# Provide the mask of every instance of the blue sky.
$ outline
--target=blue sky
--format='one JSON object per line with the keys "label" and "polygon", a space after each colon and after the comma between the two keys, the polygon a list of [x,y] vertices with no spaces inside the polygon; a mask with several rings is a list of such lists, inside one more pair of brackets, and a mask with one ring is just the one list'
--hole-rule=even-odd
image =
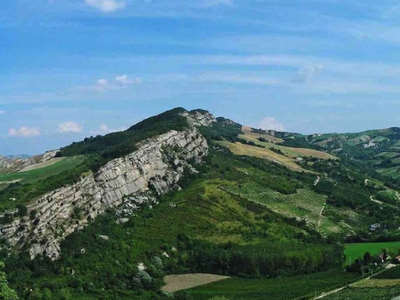
{"label": "blue sky", "polygon": [[146,117],[177,106],[206,109],[213,113],[251,126],[307,133],[356,131],[400,125],[400,5],[398,1],[342,0],[252,0],[20,0],[2,0],[0,14],[0,154],[32,154],[59,147],[87,136],[105,133],[125,128]]}

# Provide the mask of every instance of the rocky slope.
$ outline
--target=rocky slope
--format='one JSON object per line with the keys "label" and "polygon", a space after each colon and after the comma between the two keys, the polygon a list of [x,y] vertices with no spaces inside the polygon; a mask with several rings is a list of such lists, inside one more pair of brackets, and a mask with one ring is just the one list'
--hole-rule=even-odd
{"label": "rocky slope", "polygon": [[22,158],[24,157],[12,157],[0,156],[0,172],[2,171],[4,172],[19,171],[27,167],[38,163],[42,163],[47,161],[51,159],[57,154],[58,150],[50,150],[52,151],[48,151],[43,154],[30,157]]}
{"label": "rocky slope", "polygon": [[11,248],[22,249],[28,249],[32,259],[39,255],[44,255],[56,260],[60,254],[60,242],[67,236],[76,230],[82,229],[92,220],[109,208],[118,208],[117,212],[121,215],[122,223],[124,214],[129,214],[140,205],[156,203],[157,196],[165,193],[173,189],[179,189],[178,183],[186,171],[197,172],[194,168],[194,163],[200,163],[207,154],[208,150],[207,141],[193,125],[210,124],[214,119],[208,115],[199,112],[186,116],[193,126],[184,131],[176,131],[172,130],[166,133],[146,140],[140,143],[137,150],[130,154],[110,161],[95,173],[84,174],[79,182],[55,190],[44,195],[27,205],[27,212],[25,216],[19,218],[17,212],[7,212],[13,214],[13,221],[0,227],[1,235],[8,243]]}

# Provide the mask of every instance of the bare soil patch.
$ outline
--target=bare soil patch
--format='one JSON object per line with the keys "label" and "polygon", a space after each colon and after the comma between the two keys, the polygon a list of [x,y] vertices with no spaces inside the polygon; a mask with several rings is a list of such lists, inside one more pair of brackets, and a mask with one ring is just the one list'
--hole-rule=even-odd
{"label": "bare soil patch", "polygon": [[191,274],[168,275],[164,277],[165,286],[161,287],[163,291],[172,293],[178,291],[195,287],[222,280],[230,278],[229,276],[225,276],[212,274],[200,273],[193,273]]}

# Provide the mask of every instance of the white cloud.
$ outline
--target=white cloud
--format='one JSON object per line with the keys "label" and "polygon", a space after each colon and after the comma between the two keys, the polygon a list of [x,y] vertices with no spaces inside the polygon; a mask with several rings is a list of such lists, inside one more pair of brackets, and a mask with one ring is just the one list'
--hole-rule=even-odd
{"label": "white cloud", "polygon": [[129,78],[128,75],[124,74],[122,75],[118,75],[113,79],[110,80],[103,78],[97,80],[95,85],[88,87],[88,89],[97,91],[98,92],[103,92],[113,90],[117,90],[129,87],[129,86],[142,83],[142,82],[141,78],[137,77],[133,78]]}
{"label": "white cloud", "polygon": [[69,121],[70,122],[65,122],[58,125],[58,132],[63,133],[80,133],[82,130],[82,126],[79,124],[75,122]]}
{"label": "white cloud", "polygon": [[98,79],[96,83],[93,87],[94,90],[101,92],[111,89],[111,86],[108,80],[106,79]]}
{"label": "white cloud", "polygon": [[8,132],[9,136],[18,137],[28,137],[39,136],[40,134],[40,130],[37,128],[23,126],[18,129],[12,128],[10,128]]}
{"label": "white cloud", "polygon": [[126,6],[125,2],[121,1],[113,0],[85,0],[85,3],[90,6],[100,10],[103,12],[107,13],[116,11],[117,10],[122,9]]}
{"label": "white cloud", "polygon": [[115,77],[115,81],[123,85],[138,84],[139,84],[143,81],[141,79],[137,77],[132,79],[128,78],[129,77],[125,74],[121,75],[119,75]]}
{"label": "white cloud", "polygon": [[0,115],[6,114],[5,113],[5,111],[4,110],[0,110]]}
{"label": "white cloud", "polygon": [[285,129],[284,125],[272,117],[265,117],[259,122],[258,127],[265,130],[269,130],[284,131]]}

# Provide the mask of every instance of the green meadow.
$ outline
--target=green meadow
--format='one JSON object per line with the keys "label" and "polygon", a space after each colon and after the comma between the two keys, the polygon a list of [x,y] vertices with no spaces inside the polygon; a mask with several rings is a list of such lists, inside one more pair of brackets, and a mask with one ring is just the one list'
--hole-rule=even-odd
{"label": "green meadow", "polygon": [[390,252],[397,254],[400,249],[400,241],[395,241],[393,242],[384,242],[362,243],[353,243],[345,244],[345,251],[344,251],[346,258],[346,265],[351,264],[355,259],[363,257],[364,253],[368,252],[372,255],[379,254],[383,249],[387,249],[389,253]]}
{"label": "green meadow", "polygon": [[31,182],[51,176],[72,168],[83,162],[84,158],[83,156],[78,156],[76,157],[67,157],[60,160],[52,164],[39,168],[23,172],[14,172],[12,173],[0,174],[0,182],[6,182],[18,180],[24,183]]}

